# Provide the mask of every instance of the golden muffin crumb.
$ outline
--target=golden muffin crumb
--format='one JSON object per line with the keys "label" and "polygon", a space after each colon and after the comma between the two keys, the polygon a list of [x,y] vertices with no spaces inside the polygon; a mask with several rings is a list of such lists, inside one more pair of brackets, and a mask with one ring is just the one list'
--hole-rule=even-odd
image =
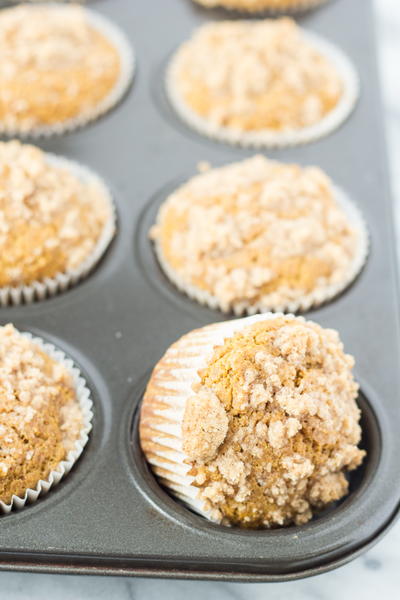
{"label": "golden muffin crumb", "polygon": [[49,125],[64,122],[91,111],[109,94],[117,82],[121,68],[119,54],[112,42],[90,25],[84,9],[78,6],[23,5],[2,10],[0,15],[0,121],[8,128],[15,128],[21,131],[28,131],[36,126]]}
{"label": "golden muffin crumb", "polygon": [[16,331],[11,324],[0,328],[0,502],[9,503],[13,495],[23,496],[28,488],[35,488],[39,480],[47,478],[49,474],[67,455],[79,437],[82,424],[82,416],[71,378],[65,367],[51,358],[34,343]]}
{"label": "golden muffin crumb", "polygon": [[344,472],[357,468],[366,452],[357,448],[361,435],[359,423],[360,413],[355,401],[358,389],[351,372],[354,362],[353,358],[345,353],[336,331],[322,328],[315,323],[289,317],[277,317],[246,326],[216,348],[206,367],[199,371],[200,382],[193,384],[194,395],[186,404],[182,428],[183,446],[192,467],[190,474],[194,476],[202,500],[225,523],[252,528],[305,523],[312,517],[313,510],[344,496],[349,488]]}
{"label": "golden muffin crumb", "polygon": [[23,145],[16,141],[0,143],[0,287],[26,284],[72,270],[80,266],[93,251],[107,223],[112,217],[112,210],[109,202],[96,182],[83,182],[65,168],[53,165],[42,151],[34,146]]}
{"label": "golden muffin crumb", "polygon": [[246,21],[229,21],[207,24],[196,30],[191,39],[181,46],[174,58],[171,74],[171,86],[187,107],[197,115],[218,127],[225,127],[245,132],[265,130],[282,131],[294,131],[316,124],[337,106],[343,91],[343,81],[333,64],[308,42],[295,22],[287,17],[276,20]]}
{"label": "golden muffin crumb", "polygon": [[149,233],[155,242],[160,261],[173,281],[179,279],[179,286],[190,294],[193,289],[216,298],[222,310],[227,311],[239,305],[275,308],[304,298],[309,294],[348,282],[360,247],[361,232],[349,219],[336,201],[332,185],[328,177],[318,168],[284,164],[268,160],[261,155],[244,161],[208,171],[194,177],[170,195],[159,211],[156,224]]}

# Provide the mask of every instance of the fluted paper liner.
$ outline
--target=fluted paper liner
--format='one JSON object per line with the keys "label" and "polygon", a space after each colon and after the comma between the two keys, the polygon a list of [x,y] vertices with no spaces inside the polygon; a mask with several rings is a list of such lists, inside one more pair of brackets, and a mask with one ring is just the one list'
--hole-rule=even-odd
{"label": "fluted paper liner", "polygon": [[350,223],[358,232],[358,243],[354,257],[345,275],[341,281],[333,284],[317,286],[314,290],[298,299],[277,304],[273,303],[268,304],[258,303],[253,304],[248,301],[244,301],[223,305],[217,297],[188,283],[173,269],[165,258],[160,245],[156,239],[155,243],[155,250],[160,266],[170,281],[182,292],[192,299],[212,309],[220,310],[225,313],[233,312],[237,317],[246,314],[254,314],[260,312],[283,312],[294,313],[305,312],[334,298],[347,288],[354,280],[362,269],[368,256],[369,242],[368,230],[362,215],[356,206],[339,187],[334,186],[334,197],[346,215]]}
{"label": "fluted paper liner", "polygon": [[327,135],[339,127],[347,118],[353,110],[359,95],[359,79],[356,71],[349,59],[337,46],[314,33],[303,30],[302,34],[307,41],[333,64],[342,79],[343,85],[342,95],[336,106],[324,117],[314,125],[295,130],[277,131],[270,129],[266,129],[255,131],[245,131],[229,127],[220,126],[199,115],[189,107],[180,93],[175,83],[179,66],[179,54],[174,54],[167,68],[165,86],[171,104],[180,118],[188,125],[202,135],[224,142],[236,145],[259,148],[264,147],[272,148],[289,147],[312,142]]}
{"label": "fluted paper liner", "polygon": [[[125,34],[119,27],[102,15],[86,7],[82,7],[87,17],[89,25],[95,29],[106,38],[111,41],[119,56],[120,62],[120,72],[117,80],[110,92],[94,106],[86,109],[76,116],[66,120],[47,125],[43,124],[25,128],[17,125],[10,127],[0,120],[0,134],[5,134],[10,137],[15,136],[22,138],[27,137],[36,138],[62,134],[80,128],[97,119],[118,104],[128,90],[135,71],[135,55],[132,47]],[[64,4],[50,2],[45,5],[51,7],[58,6],[63,8]]]}
{"label": "fluted paper liner", "polygon": [[45,494],[65,477],[69,472],[80,456],[89,438],[89,433],[92,429],[93,405],[88,387],[78,368],[74,364],[64,353],[53,345],[37,337],[33,336],[29,333],[23,332],[22,335],[38,345],[40,349],[54,360],[63,365],[71,376],[76,394],[76,399],[81,409],[82,417],[82,426],[80,437],[76,440],[74,449],[70,450],[64,460],[59,463],[55,469],[50,472],[46,480],[39,480],[35,488],[28,488],[23,497],[14,495],[9,505],[0,500],[0,512],[8,513],[15,509],[20,509],[28,503],[36,501],[40,496]]}
{"label": "fluted paper liner", "polygon": [[102,257],[114,236],[116,228],[116,215],[111,193],[101,179],[92,171],[88,168],[71,160],[47,153],[46,158],[51,165],[67,169],[76,177],[84,183],[94,182],[98,187],[110,208],[110,218],[105,225],[101,234],[93,250],[82,263],[75,268],[61,272],[52,277],[48,277],[25,285],[0,287],[0,306],[17,305],[24,303],[28,304],[38,300],[43,300],[64,291],[73,286],[86,277]]}
{"label": "fluted paper liner", "polygon": [[[226,340],[245,327],[261,321],[273,319],[283,316],[282,314],[268,313],[214,324],[192,331],[181,338],[169,348],[154,368],[142,402],[139,429],[141,447],[148,462],[162,485],[169,489],[171,493],[199,514],[213,521],[220,522],[219,515],[199,495],[199,488],[194,485],[194,478],[190,474],[192,466],[191,461],[183,449],[182,425],[187,400],[194,395],[192,385],[200,382],[198,371],[208,366],[216,347],[221,346]],[[292,315],[286,316],[290,318],[296,318]]]}

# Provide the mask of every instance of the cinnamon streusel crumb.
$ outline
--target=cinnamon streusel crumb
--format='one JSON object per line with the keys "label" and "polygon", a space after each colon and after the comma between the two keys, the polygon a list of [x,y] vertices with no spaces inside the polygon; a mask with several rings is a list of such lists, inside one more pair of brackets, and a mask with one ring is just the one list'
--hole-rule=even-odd
{"label": "cinnamon streusel crumb", "polygon": [[71,378],[65,367],[51,358],[34,343],[16,331],[11,324],[0,328],[0,501],[9,503],[13,495],[22,496],[28,488],[35,488],[40,479],[46,479],[51,471],[65,458],[79,437],[82,424],[82,417]]}

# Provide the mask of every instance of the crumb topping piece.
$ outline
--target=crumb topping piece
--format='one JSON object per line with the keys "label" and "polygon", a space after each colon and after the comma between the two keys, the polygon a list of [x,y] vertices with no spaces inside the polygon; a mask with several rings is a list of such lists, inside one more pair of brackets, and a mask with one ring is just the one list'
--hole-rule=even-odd
{"label": "crumb topping piece", "polygon": [[182,100],[192,111],[215,125],[245,131],[271,130],[278,131],[298,130],[315,124],[328,114],[337,104],[342,94],[344,84],[332,63],[308,42],[295,22],[287,17],[275,20],[245,21],[229,21],[207,24],[199,28],[189,40],[181,46],[176,55],[172,75],[172,83]]}
{"label": "crumb topping piece", "polygon": [[228,428],[228,417],[223,406],[215,395],[210,390],[201,390],[195,397],[187,399],[186,412],[187,417],[183,425],[183,433],[185,441],[183,445],[183,449],[189,456],[194,455],[202,460],[210,460],[214,458],[218,449],[225,439]]}
{"label": "crumb topping piece", "polygon": [[71,378],[65,367],[51,358],[29,339],[21,335],[11,324],[0,328],[0,501],[9,503],[13,495],[22,496],[28,488],[35,488],[40,479],[46,479],[51,471],[66,457],[68,452],[74,448],[75,442],[79,437],[82,424],[82,416]]}
{"label": "crumb topping piece", "polygon": [[6,126],[27,132],[36,125],[49,125],[65,121],[90,111],[109,94],[118,79],[120,71],[120,61],[118,53],[112,42],[90,25],[84,9],[78,6],[23,5],[2,10],[0,14],[0,54],[2,58],[0,65],[0,119]]}
{"label": "crumb topping piece", "polygon": [[192,465],[191,473],[206,505],[226,523],[252,528],[305,523],[312,517],[313,511],[344,496],[349,488],[345,473],[361,464],[365,452],[357,447],[361,437],[359,422],[360,412],[355,401],[359,389],[352,376],[353,358],[345,353],[336,331],[322,328],[315,323],[287,317],[278,317],[248,326],[216,348],[207,367],[199,371],[200,381],[192,386],[195,394],[186,404],[182,431],[184,449]]}
{"label": "crumb topping piece", "polygon": [[23,145],[16,141],[0,142],[0,287],[27,284],[77,268],[93,251],[107,223],[112,216],[108,200],[96,182],[84,183],[65,168],[51,165],[45,154],[39,149],[30,145]]}
{"label": "crumb topping piece", "polygon": [[352,225],[336,201],[330,179],[317,167],[304,168],[268,160],[261,155],[244,161],[208,171],[194,177],[170,195],[160,209],[156,223],[150,233],[167,265],[176,273],[185,285],[208,293],[217,298],[222,309],[229,312],[237,303],[274,307],[304,298],[308,293],[341,283],[349,277],[359,245],[360,231]]}

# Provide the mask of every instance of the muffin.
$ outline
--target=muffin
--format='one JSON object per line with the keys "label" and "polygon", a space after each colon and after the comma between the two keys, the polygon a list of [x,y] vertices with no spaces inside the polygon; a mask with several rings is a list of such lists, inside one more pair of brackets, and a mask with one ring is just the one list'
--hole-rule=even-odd
{"label": "muffin", "polygon": [[190,332],[170,347],[154,369],[143,398],[139,426],[141,447],[154,472],[164,486],[193,509],[209,519],[223,524],[248,528],[266,528],[307,523],[316,511],[343,497],[349,491],[346,473],[361,464],[365,452],[357,447],[361,435],[359,410],[356,401],[358,387],[352,376],[353,358],[345,353],[336,331],[327,329],[298,317],[268,314],[215,324]]}
{"label": "muffin", "polygon": [[44,298],[68,287],[86,275],[104,253],[114,233],[115,223],[113,204],[108,190],[96,176],[84,168],[69,161],[44,153],[38,148],[15,141],[0,142],[0,187],[2,191],[0,198],[0,305]]}
{"label": "muffin", "polygon": [[221,7],[230,10],[234,10],[249,13],[255,13],[264,11],[273,12],[293,12],[300,11],[312,8],[324,3],[328,0],[195,0],[193,1],[207,8]]}
{"label": "muffin", "polygon": [[356,209],[320,169],[276,162],[261,156],[255,157],[199,174],[173,192],[160,207],[155,224],[150,232],[160,264],[167,276],[178,288],[197,301],[210,307],[237,314],[271,311],[298,312],[319,304],[335,296],[351,282],[364,264],[368,246],[368,237],[361,217]]}
{"label": "muffin", "polygon": [[133,55],[125,36],[113,25],[101,16],[79,5],[52,4],[23,5],[1,10],[0,15],[0,53],[2,57],[0,65],[0,131],[10,134],[43,135],[62,132],[82,125],[108,110],[119,100],[129,84],[133,68]]}
{"label": "muffin", "polygon": [[12,325],[0,326],[0,509],[7,512],[37,498],[39,494],[46,491],[66,474],[80,455],[87,440],[92,414],[88,390],[78,372],[60,351],[36,338],[18,332]]}
{"label": "muffin", "polygon": [[202,134],[224,141],[253,146],[285,146],[308,142],[327,134],[338,126],[351,112],[358,94],[357,76],[352,66],[340,50],[314,34],[304,31],[289,17],[274,20],[228,21],[205,24],[195,31],[190,39],[179,47],[168,67],[166,85],[171,104],[183,120]]}

